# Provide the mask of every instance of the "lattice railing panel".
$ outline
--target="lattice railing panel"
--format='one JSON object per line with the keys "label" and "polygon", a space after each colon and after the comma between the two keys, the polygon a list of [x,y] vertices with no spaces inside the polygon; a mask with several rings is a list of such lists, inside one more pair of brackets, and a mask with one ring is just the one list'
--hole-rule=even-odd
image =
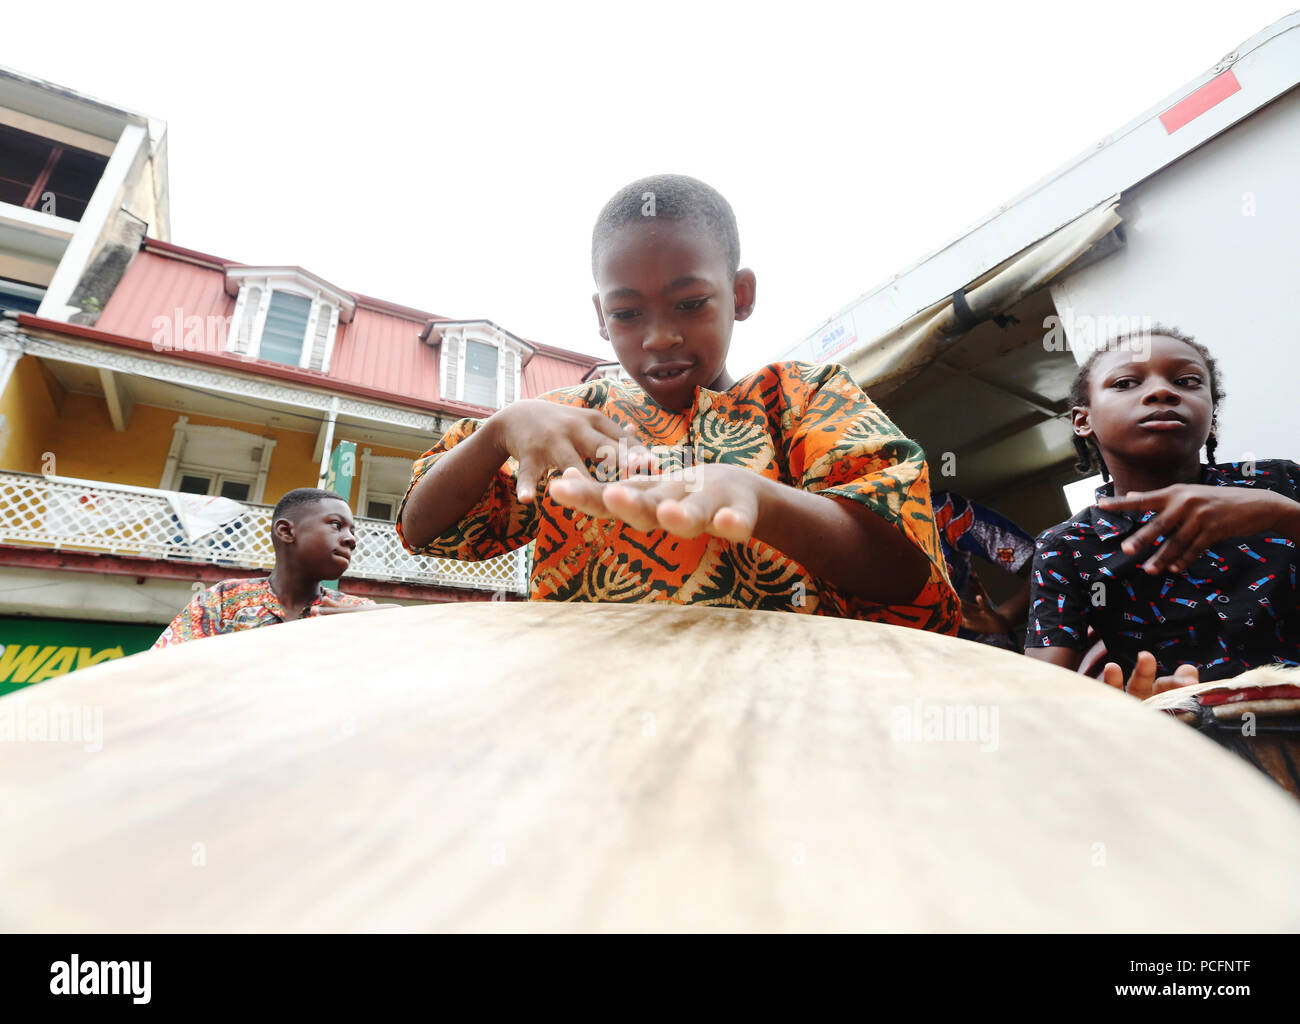
{"label": "lattice railing panel", "polygon": [[[193,542],[187,537],[164,492],[119,487],[96,481],[51,480],[37,475],[0,472],[0,543],[30,545],[63,550],[83,550],[119,555],[267,569],[275,563],[269,528],[272,509],[268,506],[247,505],[243,514]],[[358,543],[348,575],[373,579],[518,592],[525,591],[525,552],[521,549],[489,561],[473,562],[410,555],[402,546],[391,522],[363,518],[356,521]]]}

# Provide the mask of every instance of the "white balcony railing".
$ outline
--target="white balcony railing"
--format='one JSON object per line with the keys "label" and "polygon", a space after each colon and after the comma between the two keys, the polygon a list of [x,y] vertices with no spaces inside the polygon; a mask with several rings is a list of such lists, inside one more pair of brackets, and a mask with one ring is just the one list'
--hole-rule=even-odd
{"label": "white balcony railing", "polygon": [[[272,507],[247,504],[242,514],[194,541],[188,538],[165,491],[0,471],[0,543],[270,570],[275,561],[269,529]],[[520,593],[526,591],[525,551],[520,549],[488,561],[474,562],[410,555],[401,545],[392,522],[358,517],[356,521],[357,545],[347,576],[430,585],[444,585]]]}

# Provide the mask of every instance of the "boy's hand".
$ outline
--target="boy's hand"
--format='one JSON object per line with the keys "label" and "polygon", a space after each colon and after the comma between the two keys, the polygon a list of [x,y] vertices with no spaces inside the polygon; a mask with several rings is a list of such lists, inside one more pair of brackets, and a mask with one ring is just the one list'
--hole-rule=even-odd
{"label": "boy's hand", "polygon": [[1120,666],[1112,662],[1107,663],[1103,671],[1103,681],[1108,685],[1125,691],[1130,695],[1142,700],[1166,690],[1199,683],[1199,673],[1196,666],[1188,664],[1180,665],[1171,676],[1156,677],[1157,663],[1153,653],[1144,650],[1139,652],[1135,668],[1126,685]]}
{"label": "boy's hand", "polygon": [[598,411],[533,399],[519,401],[498,412],[490,421],[497,432],[497,442],[506,455],[517,459],[517,501],[525,504],[535,500],[538,482],[552,469],[578,471],[582,477],[590,479],[585,460],[599,458],[602,448],[618,447],[620,440],[633,444],[636,436],[634,428],[622,426]]}
{"label": "boy's hand", "polygon": [[357,612],[363,612],[381,609],[390,609],[402,607],[396,604],[389,603],[364,605],[343,604],[335,592],[327,590],[319,604],[312,607],[309,614],[315,616]]}
{"label": "boy's hand", "polygon": [[660,529],[688,539],[706,533],[739,543],[751,539],[759,519],[761,495],[766,478],[739,466],[711,463],[695,466],[691,470],[632,478],[615,483],[600,483],[591,479],[585,470],[569,469],[550,486],[550,495],[556,502],[599,518],[617,518],[644,532]]}
{"label": "boy's hand", "polygon": [[1164,536],[1164,540],[1142,568],[1151,575],[1183,572],[1211,545],[1223,539],[1251,535],[1275,528],[1291,536],[1300,517],[1300,504],[1272,491],[1223,486],[1178,484],[1158,490],[1132,493],[1120,498],[1103,498],[1097,503],[1102,510],[1153,511],[1158,513],[1123,542],[1121,548],[1127,554],[1132,555],[1154,544],[1157,536]]}
{"label": "boy's hand", "polygon": [[986,595],[982,593],[977,596],[975,603],[965,599],[961,600],[962,627],[977,633],[1003,635],[1012,633],[1012,624],[994,607],[990,603]]}

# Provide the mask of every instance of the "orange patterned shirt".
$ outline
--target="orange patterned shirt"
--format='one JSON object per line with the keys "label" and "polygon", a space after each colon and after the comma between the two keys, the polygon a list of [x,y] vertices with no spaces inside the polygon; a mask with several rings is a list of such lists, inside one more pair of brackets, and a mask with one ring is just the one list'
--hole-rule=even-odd
{"label": "orange patterned shirt", "polygon": [[[157,649],[206,637],[277,624],[285,621],[285,610],[265,576],[256,578],[224,580],[196,593],[189,604],[178,613],[151,648]],[[335,592],[335,596],[343,605],[366,606],[375,604],[370,599]],[[323,600],[326,591],[318,586],[317,596],[298,618],[307,618]]]}
{"label": "orange patterned shirt", "polygon": [[[803,490],[858,501],[894,526],[930,560],[930,577],[911,605],[884,605],[862,599],[817,578],[778,550],[756,540],[739,544],[707,534],[689,540],[661,531],[641,532],[618,520],[595,518],[552,501],[544,487],[535,502],[520,504],[515,497],[517,463],[508,459],[482,497],[457,526],[418,550],[402,540],[413,553],[468,560],[488,559],[536,540],[530,583],[530,599],[626,602],[664,601],[810,613],[864,619],[955,634],[960,618],[958,599],[946,576],[931,507],[927,467],[921,446],[904,436],[839,366],[784,362],[770,365],[721,392],[698,388],[691,408],[677,413],[660,408],[634,383],[600,380],[547,393],[542,400],[599,410],[620,425],[634,425],[640,442],[669,457],[660,468],[673,469],[671,453],[693,448],[695,461],[735,464]],[[411,489],[441,456],[478,429],[482,421],[463,419],[452,426],[437,445],[414,462]]]}

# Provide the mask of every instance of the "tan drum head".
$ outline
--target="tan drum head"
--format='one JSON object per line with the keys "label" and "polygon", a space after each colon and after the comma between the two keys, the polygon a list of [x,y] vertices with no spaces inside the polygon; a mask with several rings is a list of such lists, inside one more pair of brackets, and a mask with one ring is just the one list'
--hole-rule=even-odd
{"label": "tan drum head", "polygon": [[[89,715],[85,740],[0,742],[1,927],[18,931],[468,930],[1277,931],[1300,928],[1300,812],[1283,793],[1231,754],[1097,681],[981,645],[894,627],[810,616],[693,607],[483,603],[335,616],[194,642],[84,670],[0,700],[0,721],[49,724],[62,712]],[[1249,864],[1226,899],[1196,897],[1225,864]]]}

